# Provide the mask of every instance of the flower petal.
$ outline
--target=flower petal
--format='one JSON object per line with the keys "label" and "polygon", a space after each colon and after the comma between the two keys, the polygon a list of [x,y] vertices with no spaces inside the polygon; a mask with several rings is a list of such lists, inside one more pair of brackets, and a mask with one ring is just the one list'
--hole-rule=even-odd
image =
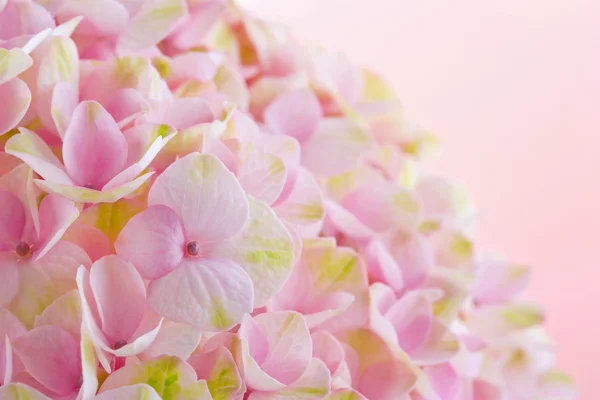
{"label": "flower petal", "polygon": [[139,358],[146,360],[162,355],[172,355],[188,361],[193,365],[188,359],[200,343],[202,332],[200,329],[184,324],[166,320],[163,323],[160,330],[151,345]]}
{"label": "flower petal", "polygon": [[[140,132],[145,139],[154,138],[149,146],[140,150],[139,158],[133,159],[131,164],[127,168],[112,179],[103,187],[103,191],[110,190],[119,186],[124,185],[132,181],[149,166],[154,159],[159,153],[176,134],[177,132],[167,125],[147,125],[145,124],[134,127],[135,133]],[[131,137],[134,136],[131,129],[126,132],[127,134],[128,145],[130,150],[132,149],[132,142]]]}
{"label": "flower petal", "polygon": [[195,373],[191,366],[184,361],[172,356],[164,356],[142,363],[129,362],[122,368],[112,373],[105,381],[100,389],[99,395],[113,389],[128,385],[137,384],[148,384],[156,391],[161,398],[168,398],[177,399],[183,390],[197,381]]}
{"label": "flower petal", "polygon": [[314,224],[319,222],[325,217],[325,211],[322,194],[317,182],[312,175],[303,169],[298,169],[293,187],[285,200],[273,208],[279,216],[292,224],[305,226]]}
{"label": "flower petal", "polygon": [[34,255],[35,260],[42,258],[61,238],[70,225],[79,217],[79,211],[73,202],[58,195],[54,194],[48,194],[42,201],[40,205],[40,234],[37,245],[37,249]]}
{"label": "flower petal", "polygon": [[59,184],[44,180],[35,180],[36,185],[41,189],[49,193],[56,193],[62,196],[79,203],[90,203],[94,204],[101,203],[113,203],[134,192],[148,180],[154,174],[151,172],[140,176],[134,180],[125,184],[103,191],[74,186],[71,184]]}
{"label": "flower petal", "polygon": [[299,313],[287,311],[282,311],[258,315],[254,319],[266,336],[269,347],[267,356],[259,366],[262,370],[281,383],[288,385],[296,381],[304,374],[310,363],[312,356],[312,341],[303,316]]}
{"label": "flower petal", "polygon": [[125,30],[120,36],[118,40],[118,46],[124,50],[137,51],[145,49],[154,45],[167,36],[176,25],[187,13],[187,8],[185,0],[153,0],[143,3],[142,7],[130,20]]}
{"label": "flower petal", "polygon": [[248,201],[239,183],[233,174],[227,170],[221,161],[214,156],[205,154],[192,153],[176,161],[158,177],[150,190],[148,197],[148,205],[164,205],[176,212],[183,222],[188,239],[208,242],[222,240],[232,237],[242,229],[248,218]]}
{"label": "flower petal", "polygon": [[500,303],[507,302],[521,292],[527,285],[531,277],[531,268],[521,265],[512,265],[492,260],[487,260],[483,265],[478,279],[478,283],[474,289],[474,296],[476,301],[481,304]]}
{"label": "flower petal", "polygon": [[354,390],[350,389],[339,389],[330,393],[324,400],[368,400],[364,396]]}
{"label": "flower petal", "polygon": [[1,85],[14,78],[30,67],[33,63],[32,58],[21,49],[19,48],[8,49],[0,48],[0,85]]}
{"label": "flower petal", "polygon": [[94,397],[95,400],[133,400],[137,399],[152,400],[161,400],[162,398],[153,387],[147,384],[135,384],[133,385],[119,387],[109,390],[103,392]]}
{"label": "flower petal", "polygon": [[[366,329],[359,329],[343,333],[339,338],[341,342],[346,344],[349,350],[353,350],[357,357],[356,376],[352,377],[353,387],[368,398],[387,400],[398,399],[404,394],[408,393],[418,380],[415,372],[416,366],[411,365],[407,358],[403,359],[390,346],[387,342],[371,331]],[[386,386],[380,383],[387,382]]]}
{"label": "flower petal", "polygon": [[42,48],[45,53],[38,65],[36,85],[36,110],[38,116],[45,127],[54,131],[55,127],[51,112],[51,105],[53,97],[53,92],[56,85],[61,82],[65,82],[69,84],[76,94],[79,83],[79,57],[76,45],[70,37],[64,36],[53,36],[50,40],[42,44]]}
{"label": "flower petal", "polygon": [[432,326],[433,314],[431,305],[424,293],[417,291],[412,291],[405,294],[388,309],[384,315],[392,324],[396,332],[398,344],[405,352],[410,353],[424,343],[429,335]]}
{"label": "flower petal", "polygon": [[371,142],[369,136],[357,125],[353,123],[350,119],[342,118],[328,118],[322,120],[318,127],[316,132],[302,144],[302,164],[312,172],[319,176],[331,176],[341,174],[355,168],[358,159],[367,153],[371,146]]}
{"label": "flower petal", "polygon": [[102,258],[93,264],[90,270],[90,283],[97,307],[103,332],[111,344],[121,341],[128,341],[137,329],[142,319],[146,305],[146,290],[142,279],[134,267],[129,263],[116,256],[112,255]]}
{"label": "flower petal", "polygon": [[30,400],[49,400],[51,399],[38,391],[24,384],[18,383],[11,383],[4,386],[0,386],[0,399],[5,400],[21,400],[25,399]]}
{"label": "flower petal", "polygon": [[14,349],[30,374],[39,382],[57,394],[67,395],[76,390],[81,376],[81,363],[78,343],[63,329],[53,326],[43,326],[34,329],[26,334],[21,336],[14,341]]}
{"label": "flower petal", "polygon": [[214,400],[224,400],[237,398],[244,393],[245,385],[231,352],[226,348],[222,346],[208,352],[195,353],[188,361],[195,370],[199,378],[206,381],[211,394]]}
{"label": "flower petal", "polygon": [[19,285],[17,294],[7,308],[22,321],[25,326],[29,328],[33,327],[35,316],[39,315],[59,297],[71,290],[76,288],[75,278],[78,267],[84,265],[87,269],[91,264],[89,257],[82,249],[70,243],[62,241],[54,246],[42,259],[36,262],[32,262],[25,260],[19,264]]}
{"label": "flower petal", "polygon": [[179,218],[174,211],[165,206],[158,205],[150,207],[144,211],[132,217],[122,230],[115,243],[116,253],[125,260],[131,262],[145,279],[156,279],[172,271],[181,261],[184,255],[185,240],[183,228]]}
{"label": "flower petal", "polygon": [[54,28],[55,24],[51,15],[41,6],[34,2],[15,2],[9,1],[0,14],[0,40],[5,40],[26,35],[32,35],[42,31],[48,28]]}
{"label": "flower petal", "polygon": [[255,148],[254,145],[249,145],[240,153],[237,171],[237,176],[241,185],[247,193],[257,199],[264,201],[268,204],[272,204],[280,195],[284,187],[287,176],[287,173],[284,162],[278,157]]}
{"label": "flower petal", "polygon": [[110,36],[119,34],[126,28],[129,17],[127,10],[118,0],[79,0],[77,1],[68,1],[64,6],[59,9],[57,17],[59,21],[66,21],[77,16],[84,16],[77,29],[78,34],[95,37],[102,36]]}
{"label": "flower petal", "polygon": [[26,221],[25,209],[19,198],[6,190],[0,189],[0,203],[2,206],[0,209],[0,251],[14,250],[21,240],[23,234]]}
{"label": "flower petal", "polygon": [[35,133],[24,128],[19,128],[21,133],[14,136],[9,139],[5,146],[5,151],[10,154],[20,159],[28,165],[45,180],[65,185],[70,185],[73,183],[66,173],[62,164],[45,142]]}
{"label": "flower petal", "polygon": [[25,82],[20,79],[16,78],[0,84],[0,96],[3,100],[3,105],[0,109],[0,135],[2,135],[16,127],[25,115],[31,102],[31,93]]}
{"label": "flower petal", "polygon": [[226,260],[190,260],[184,259],[180,265],[168,274],[151,282],[148,288],[148,302],[151,307],[162,316],[177,322],[186,323],[205,330],[227,330],[240,322],[244,314],[252,311],[253,297],[252,281],[246,272],[236,264]]}
{"label": "flower petal", "polygon": [[52,94],[52,98],[50,106],[50,113],[58,134],[63,139],[70,123],[78,101],[78,97],[77,93],[71,85],[67,82],[60,82],[55,85]]}
{"label": "flower petal", "polygon": [[264,122],[274,133],[291,136],[295,138],[299,141],[303,141],[312,135],[316,130],[323,115],[320,103],[317,98],[311,90],[307,88],[300,88],[284,93],[271,102],[264,112]]}
{"label": "flower petal", "polygon": [[19,277],[17,261],[12,257],[3,257],[0,261],[0,305],[5,305],[11,302],[17,294],[19,289]]}
{"label": "flower petal", "polygon": [[81,323],[81,304],[79,296],[75,288],[58,298],[39,315],[35,317],[34,327],[37,328],[43,326],[55,326],[60,328],[69,333],[74,338],[80,337]]}
{"label": "flower petal", "polygon": [[63,156],[66,168],[72,178],[81,186],[97,189],[101,188],[118,173],[122,170],[127,158],[127,142],[113,118],[99,103],[92,101],[84,101],[77,106],[63,140]]}
{"label": "flower petal", "polygon": [[286,228],[266,203],[248,197],[250,208],[250,218],[245,228],[238,235],[214,247],[211,254],[237,262],[248,274],[253,282],[255,299],[254,308],[263,306],[282,286],[292,271],[294,258],[292,241]]}

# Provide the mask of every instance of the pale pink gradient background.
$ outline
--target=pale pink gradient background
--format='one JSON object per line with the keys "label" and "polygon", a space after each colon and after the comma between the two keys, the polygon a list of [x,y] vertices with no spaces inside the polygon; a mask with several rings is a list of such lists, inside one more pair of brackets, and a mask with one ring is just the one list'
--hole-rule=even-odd
{"label": "pale pink gradient background", "polygon": [[600,235],[600,25],[600,0],[243,0],[263,16],[290,24],[298,36],[310,42],[346,52],[353,61],[371,67],[386,76],[397,90],[409,112],[419,121],[436,132],[442,140],[442,151],[432,167],[464,182],[471,188],[482,211],[479,236],[485,246],[512,260],[532,264],[535,274],[528,296],[544,305],[548,314],[548,327],[557,343],[559,363],[578,380],[581,400],[596,400],[599,395],[593,380],[598,381],[600,354],[600,258],[598,254]]}

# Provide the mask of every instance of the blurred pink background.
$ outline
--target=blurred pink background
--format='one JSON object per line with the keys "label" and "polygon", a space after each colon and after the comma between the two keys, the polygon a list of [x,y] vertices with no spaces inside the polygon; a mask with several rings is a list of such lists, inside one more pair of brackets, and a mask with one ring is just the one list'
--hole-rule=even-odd
{"label": "blurred pink background", "polygon": [[547,326],[556,342],[559,364],[577,380],[581,400],[594,400],[599,397],[592,381],[598,374],[600,323],[598,293],[600,286],[600,264],[597,252],[600,233],[600,1],[596,0],[367,0],[242,0],[261,16],[288,23],[300,38],[346,53],[354,61],[378,71],[393,84],[413,118],[435,132],[443,144],[431,167],[466,183],[473,192],[481,212],[479,236],[484,246],[511,260],[527,263],[534,267],[534,282],[526,295],[543,304],[548,314]]}

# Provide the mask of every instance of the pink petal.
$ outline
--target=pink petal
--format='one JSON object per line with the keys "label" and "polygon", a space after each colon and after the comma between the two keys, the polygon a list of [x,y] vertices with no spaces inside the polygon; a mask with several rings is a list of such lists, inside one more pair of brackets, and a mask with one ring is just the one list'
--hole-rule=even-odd
{"label": "pink petal", "polygon": [[[145,332],[126,345],[118,349],[114,349],[113,347],[108,347],[104,342],[99,342],[99,347],[108,353],[112,354],[116,357],[129,357],[138,355],[146,351],[152,344],[158,335],[164,320],[161,318],[155,326],[149,329],[145,326],[146,322],[144,319],[138,328],[138,333],[142,328]],[[136,333],[134,337],[138,334]]]}
{"label": "pink petal", "polygon": [[224,347],[219,347],[211,351],[200,353],[195,353],[188,361],[197,373],[198,379],[206,380],[212,396],[217,399],[234,399],[242,396],[245,388],[244,383],[234,359],[230,351]]}
{"label": "pink petal", "polygon": [[14,350],[23,362],[26,368],[33,377],[45,386],[55,392],[62,395],[70,394],[76,390],[81,376],[79,345],[66,331],[54,326],[43,326],[32,330],[14,341]]}
{"label": "pink petal", "polygon": [[248,203],[250,207],[250,218],[245,228],[235,236],[230,239],[215,246],[211,251],[214,256],[225,258],[236,262],[245,270],[252,280],[254,288],[254,308],[263,306],[282,286],[292,271],[294,259],[293,244],[287,229],[270,208],[263,202],[248,198]]}
{"label": "pink petal", "polygon": [[20,36],[34,34],[55,26],[52,16],[41,6],[33,2],[17,2],[10,1],[0,14],[0,40],[5,40]]}
{"label": "pink petal", "polygon": [[121,341],[128,341],[137,329],[142,319],[146,304],[146,292],[143,280],[133,266],[116,256],[108,256],[99,260],[92,265],[90,272],[90,283],[96,302],[103,332],[111,344]]}
{"label": "pink petal", "polygon": [[38,391],[24,384],[18,383],[11,383],[4,386],[0,386],[0,398],[3,400],[21,400],[25,399],[30,400],[49,400],[51,399]]}
{"label": "pink petal", "polygon": [[312,135],[316,130],[323,115],[321,107],[317,98],[311,90],[307,88],[302,88],[287,92],[276,98],[264,111],[264,122],[274,133],[291,136],[295,138],[299,141],[303,141]]}
{"label": "pink petal", "polygon": [[63,139],[63,156],[66,168],[70,175],[79,185],[97,189],[101,188],[112,178],[123,169],[127,156],[127,142],[114,120],[99,103],[92,101],[84,101],[77,106],[74,112],[73,117]]}
{"label": "pink petal", "polygon": [[61,138],[64,138],[65,133],[71,121],[73,113],[77,105],[78,97],[76,92],[68,82],[60,82],[54,86],[50,108],[51,116],[58,133]]}
{"label": "pink petal", "polygon": [[436,392],[437,392],[441,399],[456,399],[456,397],[460,391],[459,377],[453,367],[449,364],[440,364],[425,368],[425,373],[429,378]]}
{"label": "pink petal", "polygon": [[7,174],[17,167],[21,162],[19,159],[9,154],[4,152],[0,152],[0,177],[1,177]]}
{"label": "pink petal", "polygon": [[[408,393],[417,381],[416,373],[417,367],[412,365],[408,359],[403,359],[396,349],[394,349],[386,342],[372,331],[364,329],[359,329],[343,333],[338,339],[349,347],[347,351],[352,351],[357,356],[356,360],[359,364],[352,382],[354,387],[367,398],[372,399],[391,400],[400,398],[404,394]],[[381,385],[384,381],[387,385]]]}
{"label": "pink petal", "polygon": [[82,35],[91,36],[110,36],[119,34],[126,28],[129,16],[125,7],[118,0],[80,0],[76,1],[68,1],[65,6],[60,9],[57,16],[58,20],[63,22],[77,16],[84,16],[77,28],[77,33]]}
{"label": "pink petal", "polygon": [[33,64],[32,58],[21,49],[17,48],[8,49],[0,48],[0,85],[15,78]]}
{"label": "pink petal", "polygon": [[14,250],[21,240],[25,225],[26,219],[25,210],[19,198],[7,191],[0,189],[0,203],[2,206],[0,209],[0,251]]}
{"label": "pink petal", "polygon": [[237,174],[238,179],[245,192],[257,199],[264,201],[268,204],[272,204],[280,195],[284,187],[287,176],[287,173],[284,162],[277,156],[255,149],[242,152],[238,165]]}
{"label": "pink petal", "polygon": [[2,108],[0,108],[0,136],[17,126],[25,115],[31,102],[31,93],[28,87],[22,80],[16,78],[4,83],[0,84],[0,98],[4,99]]}
{"label": "pink petal", "polygon": [[226,10],[226,6],[220,1],[202,2],[191,11],[191,17],[181,29],[174,33],[172,40],[174,45],[179,49],[186,50],[203,44],[205,37]]}
{"label": "pink petal", "polygon": [[[397,230],[386,235],[382,238],[386,248],[400,269],[405,288],[413,288],[420,284],[427,277],[427,273],[434,267],[435,263],[433,249],[428,240],[422,235],[416,232],[412,231]],[[382,276],[392,278],[393,272],[388,270]],[[393,267],[390,264],[380,264],[384,267],[386,266]],[[391,285],[395,282],[391,280],[386,282]]]}
{"label": "pink petal", "polygon": [[415,225],[419,218],[420,206],[415,197],[407,190],[386,181],[380,181],[370,182],[362,186],[344,198],[341,205],[350,211],[365,225],[377,232],[383,232],[401,226],[406,227],[410,227]]}
{"label": "pink petal", "polygon": [[157,205],[149,208],[131,218],[120,234],[115,243],[116,253],[125,260],[131,262],[145,279],[155,279],[165,275],[179,265],[184,255],[185,239],[183,229],[180,220],[173,210],[165,206]]}
{"label": "pink petal", "polygon": [[322,120],[319,125],[316,132],[309,138],[302,143],[302,164],[312,172],[319,176],[331,176],[341,174],[355,168],[357,161],[368,152],[371,146],[371,141],[368,135],[357,125],[349,119],[345,118],[328,118]]}
{"label": "pink petal", "polygon": [[384,245],[377,237],[370,242],[367,248],[367,252],[370,270],[370,274],[375,280],[379,280],[386,283],[396,291],[401,291],[404,287],[404,280],[401,269]]}
{"label": "pink petal", "polygon": [[92,261],[95,261],[107,255],[112,253],[112,245],[110,241],[103,232],[94,226],[89,225],[77,222],[70,226],[63,236],[62,240],[70,242],[76,245],[85,251]]}
{"label": "pink petal", "polygon": [[17,262],[14,257],[8,256],[10,257],[3,256],[0,260],[0,305],[4,305],[10,303],[11,301],[16,295],[19,289],[19,275]]}
{"label": "pink petal", "polygon": [[233,174],[227,170],[221,161],[211,155],[193,153],[176,161],[158,177],[150,190],[148,197],[148,205],[164,205],[174,210],[182,220],[188,240],[207,241],[214,241],[227,239],[238,233],[245,224],[248,218],[248,201],[239,183]]}
{"label": "pink petal", "polygon": [[109,390],[103,392],[94,397],[95,400],[132,400],[136,399],[153,400],[160,400],[162,399],[158,394],[154,388],[146,384],[136,384],[120,387]]}
{"label": "pink petal", "polygon": [[36,242],[37,249],[34,255],[36,260],[41,258],[58,242],[69,227],[79,216],[79,211],[73,202],[60,196],[52,194],[45,196],[40,205],[40,235],[37,244]]}
{"label": "pink petal", "polygon": [[24,162],[43,178],[48,181],[71,186],[72,182],[66,173],[62,164],[43,140],[33,132],[24,128],[20,128],[20,133],[10,138],[5,145],[5,151],[10,154],[20,159]]}
{"label": "pink petal", "polygon": [[185,129],[198,124],[212,122],[215,118],[208,102],[200,98],[186,97],[188,98],[181,98],[170,101],[166,101],[161,105],[160,110],[149,115],[149,122],[159,124],[164,124],[169,125],[177,129]]}
{"label": "pink petal", "polygon": [[351,389],[339,389],[330,393],[324,400],[368,400],[364,396],[357,392]]}
{"label": "pink petal", "polygon": [[163,354],[175,356],[188,361],[193,366],[192,362],[188,359],[200,343],[202,332],[200,329],[184,324],[171,321],[165,321],[162,326],[151,346],[139,357],[145,360],[153,358]]}
{"label": "pink petal", "polygon": [[37,328],[43,326],[55,326],[60,328],[67,332],[74,338],[79,338],[81,327],[81,304],[79,296],[75,288],[58,298],[39,315],[35,317],[34,327]]}
{"label": "pink petal", "polygon": [[4,190],[11,193],[20,199],[21,203],[25,209],[25,223],[22,235],[21,240],[31,244],[35,243],[40,231],[37,192],[33,183],[33,171],[25,164],[20,164],[8,173],[0,177],[0,190]]}
{"label": "pink petal", "polygon": [[450,361],[456,354],[459,350],[460,345],[456,336],[440,319],[433,318],[429,334],[426,341],[417,349],[410,354],[415,363],[422,365],[434,365]]}
{"label": "pink petal", "polygon": [[423,205],[425,213],[431,218],[455,218],[460,219],[471,216],[474,211],[473,202],[466,188],[459,184],[437,176],[425,176],[418,181],[414,190],[419,200]]}
{"label": "pink petal", "polygon": [[278,400],[287,398],[296,400],[305,399],[311,399],[320,398],[328,393],[331,385],[331,377],[327,368],[323,362],[317,358],[313,358],[305,372],[299,379],[278,392],[263,392],[255,391],[247,398],[250,400]]}
{"label": "pink petal", "polygon": [[79,266],[89,267],[91,263],[86,253],[81,249],[70,243],[62,241],[54,246],[43,258],[34,263],[29,260],[24,260],[19,263],[19,292],[7,308],[29,328],[33,327],[35,316],[40,315],[46,307],[50,306],[54,300],[76,287],[75,277]]}
{"label": "pink petal", "polygon": [[52,117],[51,109],[54,87],[61,82],[65,82],[69,84],[76,94],[79,82],[79,57],[76,45],[71,38],[64,36],[54,36],[50,41],[42,45],[42,50],[45,54],[39,63],[37,74],[36,87],[36,107],[37,115],[45,127],[53,131],[55,127]]}
{"label": "pink petal", "polygon": [[[90,189],[84,187],[54,183],[44,180],[35,180],[36,185],[45,192],[58,194],[73,201],[80,203],[88,203],[92,204],[105,203],[113,203],[131,194],[141,187],[153,174],[153,172],[149,172],[125,183],[113,187],[100,190]],[[114,178],[119,180],[121,173]],[[122,173],[127,173],[127,170]]]}
{"label": "pink petal", "polygon": [[187,13],[187,9],[186,2],[182,0],[153,0],[148,2],[144,2],[142,6],[137,12],[129,21],[125,30],[118,39],[118,46],[123,49],[135,51],[146,49],[156,44],[168,35]]}
{"label": "pink petal", "polygon": [[140,92],[135,89],[129,88],[124,88],[118,90],[114,95],[111,101],[106,105],[106,109],[117,122],[119,126],[123,126],[129,123],[142,114],[150,109],[148,102]]}
{"label": "pink petal", "polygon": [[394,305],[386,311],[384,315],[392,324],[396,332],[399,346],[406,352],[409,353],[423,344],[429,335],[431,328],[433,316],[431,305],[426,297],[423,293],[415,292],[408,292],[401,297]]}
{"label": "pink petal", "polygon": [[507,302],[525,289],[529,282],[531,277],[531,270],[529,267],[520,265],[512,265],[492,260],[486,260],[483,265],[481,272],[478,278],[478,283],[474,290],[474,294],[475,298],[478,303],[498,303]]}
{"label": "pink petal", "polygon": [[163,316],[174,321],[185,323],[206,330],[227,330],[240,322],[244,314],[253,311],[253,295],[252,282],[246,272],[237,265],[226,260],[194,259],[185,259],[180,265],[168,274],[151,282],[148,288],[148,302],[151,308]]}
{"label": "pink petal", "polygon": [[217,64],[211,55],[203,52],[193,51],[180,54],[172,59],[171,69],[171,73],[169,76],[169,83],[178,84],[191,79],[201,82],[207,82],[213,79],[216,73],[218,66]]}
{"label": "pink petal", "polygon": [[180,398],[175,394],[182,394],[183,389],[197,381],[195,373],[191,366],[184,361],[172,356],[162,356],[142,363],[136,362],[128,363],[122,368],[112,373],[103,384],[99,392],[101,394],[120,387],[137,384],[148,384],[158,390],[159,398]]}
{"label": "pink petal", "polygon": [[367,238],[373,236],[374,232],[369,227],[364,224],[352,213],[334,201],[329,200],[325,200],[325,207],[327,219],[334,227],[343,233],[351,237],[362,238]]}
{"label": "pink petal", "polygon": [[295,312],[282,311],[258,315],[255,319],[262,331],[266,334],[269,350],[265,359],[260,365],[262,370],[278,381],[286,385],[296,381],[302,376],[308,367],[312,356],[312,343],[308,329],[302,315]]}
{"label": "pink petal", "polygon": [[319,331],[312,334],[313,352],[313,356],[324,362],[332,376],[339,369],[344,361],[345,355],[343,346],[340,343],[333,335],[325,331]]}
{"label": "pink petal", "polygon": [[275,211],[280,217],[293,224],[298,225],[311,225],[319,222],[325,217],[325,210],[323,202],[323,196],[318,184],[315,179],[310,173],[303,169],[298,169],[296,175],[293,187],[285,199],[274,207]]}

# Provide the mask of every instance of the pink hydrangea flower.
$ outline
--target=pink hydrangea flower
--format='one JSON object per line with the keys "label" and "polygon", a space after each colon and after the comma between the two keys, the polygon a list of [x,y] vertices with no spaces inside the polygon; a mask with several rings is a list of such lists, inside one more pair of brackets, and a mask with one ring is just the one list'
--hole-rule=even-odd
{"label": "pink hydrangea flower", "polygon": [[544,311],[520,298],[530,279],[530,267],[499,260],[480,246],[472,228],[478,213],[465,187],[444,177],[427,174],[420,161],[435,142],[431,134],[407,119],[393,90],[379,76],[352,64],[341,54],[306,47],[279,26],[257,19],[230,0],[0,0],[0,399],[77,400],[167,399],[180,400],[527,400],[534,399],[571,400],[577,397],[572,380],[556,368],[552,346],[543,329]]}

